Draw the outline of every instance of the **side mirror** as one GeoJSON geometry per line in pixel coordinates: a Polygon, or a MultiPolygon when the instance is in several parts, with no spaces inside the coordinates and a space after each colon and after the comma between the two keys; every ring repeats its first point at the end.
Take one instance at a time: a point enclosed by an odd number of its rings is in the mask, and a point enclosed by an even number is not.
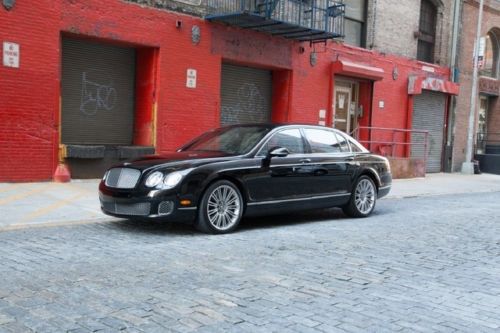
{"type": "Polygon", "coordinates": [[[290,153],[288,149],[283,147],[274,147],[270,149],[267,155],[267,158],[278,157],[285,157],[289,155],[290,153]]]}

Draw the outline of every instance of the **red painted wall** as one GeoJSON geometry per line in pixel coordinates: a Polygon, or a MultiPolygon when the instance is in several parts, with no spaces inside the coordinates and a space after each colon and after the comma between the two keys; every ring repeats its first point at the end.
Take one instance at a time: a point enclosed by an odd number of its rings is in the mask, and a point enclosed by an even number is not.
{"type": "Polygon", "coordinates": [[[59,98],[59,30],[61,6],[60,1],[45,0],[37,1],[19,0],[10,12],[0,5],[0,49],[4,41],[20,44],[20,68],[4,67],[0,59],[0,181],[24,181],[50,179],[55,168],[58,137],[57,125],[59,98]]]}
{"type": "MultiPolygon", "coordinates": [[[[152,103],[157,105],[156,141],[158,153],[172,150],[199,133],[219,125],[221,64],[227,62],[254,66],[273,70],[273,121],[317,123],[320,109],[328,110],[327,121],[333,118],[331,103],[334,77],[331,72],[331,63],[339,58],[385,69],[384,80],[373,83],[373,98],[371,98],[371,84],[362,85],[361,100],[365,108],[365,116],[362,120],[362,125],[402,128],[407,127],[409,98],[407,91],[408,74],[422,73],[422,64],[416,61],[346,46],[335,42],[316,45],[317,63],[312,67],[310,59],[311,48],[307,42],[302,44],[263,34],[209,23],[201,19],[178,13],[144,7],[116,0],[44,0],[38,1],[18,0],[13,10],[7,11],[0,6],[0,41],[9,41],[21,44],[21,69],[13,69],[0,66],[0,181],[50,180],[57,164],[60,82],[60,39],[63,34],[127,45],[138,48],[138,86],[143,85],[148,88],[137,94],[137,115],[135,143],[146,144],[154,140],[150,132],[152,103]],[[186,88],[186,71],[191,68],[197,70],[197,88],[186,88]],[[197,45],[191,41],[191,29],[195,24],[201,28],[201,40],[197,45]],[[150,76],[151,66],[151,52],[155,52],[156,76],[150,76]],[[394,80],[391,73],[396,65],[400,75],[394,80]],[[383,99],[385,106],[382,110],[377,105],[383,99]],[[182,21],[181,28],[176,28],[176,20],[182,21]]],[[[446,68],[435,67],[433,75],[445,78],[450,74],[446,68]]]]}

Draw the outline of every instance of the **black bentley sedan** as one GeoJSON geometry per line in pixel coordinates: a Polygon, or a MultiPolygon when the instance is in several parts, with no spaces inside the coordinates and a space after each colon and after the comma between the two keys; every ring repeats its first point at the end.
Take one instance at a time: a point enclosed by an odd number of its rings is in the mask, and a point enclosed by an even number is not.
{"type": "Polygon", "coordinates": [[[330,128],[308,125],[253,124],[228,126],[210,131],[196,138],[173,153],[147,157],[113,167],[106,172],[99,186],[101,209],[109,215],[134,219],[155,219],[194,223],[199,230],[210,233],[225,233],[233,231],[238,225],[243,216],[263,215],[332,207],[341,207],[349,217],[367,217],[374,210],[377,198],[385,196],[390,190],[392,179],[388,160],[384,157],[372,154],[354,139],[344,133],[330,128]]]}

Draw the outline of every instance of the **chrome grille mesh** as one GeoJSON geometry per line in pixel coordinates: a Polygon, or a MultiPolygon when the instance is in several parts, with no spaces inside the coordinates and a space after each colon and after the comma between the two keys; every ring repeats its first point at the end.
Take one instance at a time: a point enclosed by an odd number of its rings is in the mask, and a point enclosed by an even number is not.
{"type": "Polygon", "coordinates": [[[110,187],[128,189],[134,188],[138,181],[141,174],[139,170],[128,168],[114,168],[110,170],[109,169],[105,184],[110,187]]]}
{"type": "Polygon", "coordinates": [[[171,201],[163,201],[159,204],[158,211],[158,215],[168,215],[172,213],[174,209],[174,203],[171,201]]]}
{"type": "Polygon", "coordinates": [[[104,202],[103,205],[103,209],[111,213],[124,215],[139,216],[145,216],[149,215],[150,211],[150,203],[144,202],[146,203],[123,204],[109,202],[109,203],[104,202]]]}

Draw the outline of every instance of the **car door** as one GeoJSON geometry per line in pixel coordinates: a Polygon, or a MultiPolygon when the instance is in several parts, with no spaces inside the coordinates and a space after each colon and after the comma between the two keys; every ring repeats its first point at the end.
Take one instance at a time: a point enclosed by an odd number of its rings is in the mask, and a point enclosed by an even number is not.
{"type": "Polygon", "coordinates": [[[355,170],[354,156],[350,150],[347,140],[344,136],[332,130],[313,128],[304,128],[305,137],[310,147],[309,163],[313,169],[313,175],[310,179],[310,184],[314,195],[318,196],[333,195],[340,195],[350,193],[351,185],[355,170]]]}
{"type": "Polygon", "coordinates": [[[262,160],[262,168],[258,173],[246,179],[246,185],[251,201],[263,201],[295,199],[309,195],[309,189],[304,186],[306,179],[313,173],[309,165],[303,161],[308,161],[308,155],[305,154],[305,141],[299,128],[292,128],[282,130],[274,134],[263,146],[255,157],[262,160]],[[283,147],[288,149],[289,155],[285,157],[274,157],[266,161],[265,158],[269,150],[276,147],[283,147]]]}

